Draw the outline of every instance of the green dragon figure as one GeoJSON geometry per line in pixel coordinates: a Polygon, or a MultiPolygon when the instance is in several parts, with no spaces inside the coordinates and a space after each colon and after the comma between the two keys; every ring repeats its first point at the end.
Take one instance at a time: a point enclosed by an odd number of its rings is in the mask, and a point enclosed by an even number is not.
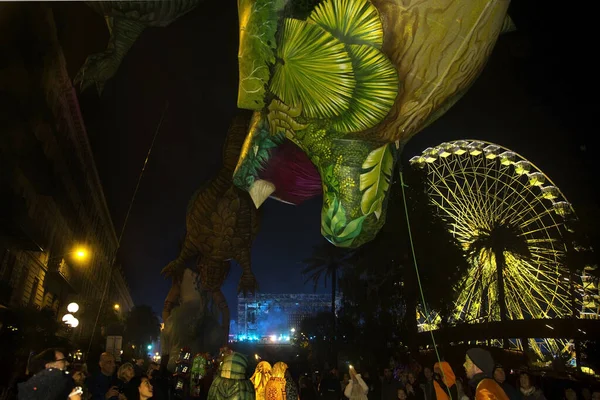
{"type": "Polygon", "coordinates": [[[178,295],[177,284],[187,262],[196,258],[201,288],[211,294],[213,301],[221,312],[222,323],[227,343],[229,327],[229,308],[221,289],[230,269],[230,260],[236,260],[244,270],[237,290],[245,294],[249,292],[254,293],[257,288],[257,283],[251,268],[251,247],[259,228],[259,215],[248,194],[233,185],[232,176],[248,125],[246,116],[238,116],[231,125],[228,132],[223,155],[224,165],[215,177],[196,192],[189,203],[186,218],[187,232],[179,256],[161,271],[167,276],[173,276],[173,287],[168,297],[163,314],[167,316],[173,305],[173,299],[178,295]]]}
{"type": "Polygon", "coordinates": [[[250,193],[257,207],[269,196],[294,204],[323,191],[321,230],[327,240],[339,247],[357,247],[373,238],[384,224],[387,198],[392,173],[399,151],[410,138],[442,115],[467,91],[482,69],[500,32],[514,27],[506,16],[509,0],[429,0],[411,1],[389,0],[238,0],[240,27],[238,106],[255,112],[234,177],[234,184],[250,193]]]}
{"type": "Polygon", "coordinates": [[[254,388],[251,382],[246,375],[246,370],[248,366],[248,362],[246,357],[240,353],[235,352],[225,356],[219,368],[216,376],[211,385],[208,395],[208,400],[255,400],[255,395],[254,388]]]}
{"type": "Polygon", "coordinates": [[[148,27],[165,27],[178,18],[190,11],[198,5],[201,0],[156,0],[154,1],[101,1],[85,2],[89,7],[105,17],[110,34],[109,42],[105,51],[101,53],[90,55],[85,62],[74,79],[74,84],[80,84],[82,92],[94,83],[100,95],[106,82],[114,76],[126,54],[144,30],[148,27]]]}

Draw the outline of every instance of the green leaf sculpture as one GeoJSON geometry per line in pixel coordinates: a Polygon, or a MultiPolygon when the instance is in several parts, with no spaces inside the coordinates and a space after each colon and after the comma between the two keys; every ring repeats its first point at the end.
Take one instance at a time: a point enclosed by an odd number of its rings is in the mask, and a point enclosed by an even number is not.
{"type": "Polygon", "coordinates": [[[366,215],[355,219],[347,223],[346,212],[342,204],[336,196],[333,196],[324,218],[322,218],[322,224],[321,229],[323,236],[337,246],[342,247],[350,247],[354,239],[359,236],[362,230],[362,225],[366,215]]]}
{"type": "Polygon", "coordinates": [[[374,213],[378,219],[381,215],[383,202],[385,198],[386,193],[389,188],[394,162],[394,157],[389,143],[372,151],[367,157],[362,166],[366,171],[360,175],[360,190],[364,192],[361,201],[361,209],[364,215],[368,215],[374,213]]]}
{"type": "Polygon", "coordinates": [[[394,103],[398,92],[398,75],[396,69],[382,52],[373,47],[365,45],[351,45],[347,47],[353,63],[356,85],[350,104],[349,110],[333,121],[333,128],[341,132],[358,132],[373,127],[386,116],[394,103]]]}
{"type": "Polygon", "coordinates": [[[341,41],[348,44],[364,44],[380,49],[383,43],[383,27],[377,10],[369,0],[330,0],[322,3],[317,6],[310,15],[308,20],[319,25],[341,41]]]}
{"type": "Polygon", "coordinates": [[[344,44],[338,40],[318,25],[299,20],[289,18],[284,20],[282,35],[278,45],[276,56],[277,60],[270,85],[272,92],[282,100],[285,104],[293,106],[302,106],[302,114],[309,118],[328,118],[339,115],[348,110],[356,83],[353,72],[352,62],[344,44]]]}

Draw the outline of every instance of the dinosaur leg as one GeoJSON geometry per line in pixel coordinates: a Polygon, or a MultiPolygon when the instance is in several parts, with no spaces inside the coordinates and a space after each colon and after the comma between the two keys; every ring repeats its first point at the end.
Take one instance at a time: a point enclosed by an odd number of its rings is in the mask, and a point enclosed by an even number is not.
{"type": "Polygon", "coordinates": [[[178,302],[179,300],[181,289],[181,282],[177,279],[173,278],[172,285],[165,300],[165,301],[162,313],[163,322],[165,322],[170,315],[172,310],[178,302]]]}
{"type": "Polygon", "coordinates": [[[251,259],[250,248],[242,248],[239,252],[236,260],[242,268],[242,275],[238,287],[238,293],[242,292],[245,296],[249,293],[254,294],[258,288],[258,284],[251,268],[251,259]]]}
{"type": "Polygon", "coordinates": [[[221,315],[222,322],[221,323],[224,331],[225,343],[228,343],[229,335],[230,315],[230,311],[225,297],[221,289],[212,292],[213,301],[217,306],[220,311],[221,315]]]}

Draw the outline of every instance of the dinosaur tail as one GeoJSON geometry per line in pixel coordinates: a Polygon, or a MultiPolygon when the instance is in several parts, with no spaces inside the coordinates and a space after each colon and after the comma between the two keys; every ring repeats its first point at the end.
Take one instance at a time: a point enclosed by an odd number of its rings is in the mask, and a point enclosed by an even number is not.
{"type": "Polygon", "coordinates": [[[223,151],[223,164],[224,168],[232,172],[235,170],[248,130],[251,114],[245,111],[242,111],[235,116],[228,130],[223,151]]]}

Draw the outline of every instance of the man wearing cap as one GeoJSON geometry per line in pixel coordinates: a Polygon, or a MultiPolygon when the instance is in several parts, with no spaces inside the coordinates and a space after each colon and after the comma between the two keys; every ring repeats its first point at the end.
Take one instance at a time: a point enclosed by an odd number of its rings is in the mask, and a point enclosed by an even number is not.
{"type": "Polygon", "coordinates": [[[476,348],[471,348],[466,354],[464,366],[467,376],[470,380],[469,383],[475,390],[475,400],[510,400],[503,389],[492,379],[495,363],[490,353],[484,349],[476,348]]]}

